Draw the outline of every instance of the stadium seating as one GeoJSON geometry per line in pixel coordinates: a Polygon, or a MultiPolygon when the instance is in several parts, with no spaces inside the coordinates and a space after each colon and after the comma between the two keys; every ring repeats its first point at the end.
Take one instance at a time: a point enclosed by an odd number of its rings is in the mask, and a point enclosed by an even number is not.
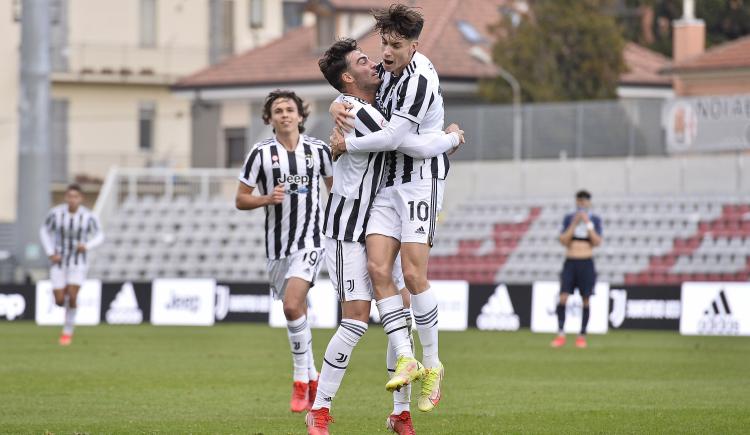
{"type": "MultiPolygon", "coordinates": [[[[692,280],[747,280],[750,276],[750,209],[747,200],[736,197],[686,196],[661,196],[595,197],[595,210],[603,219],[605,243],[594,251],[599,279],[615,284],[666,284],[692,280]]],[[[135,280],[144,281],[159,277],[212,277],[222,281],[262,281],[267,279],[264,234],[264,215],[262,211],[245,212],[236,210],[233,203],[224,197],[207,198],[178,195],[171,199],[149,195],[126,198],[104,223],[108,239],[92,260],[91,275],[107,281],[135,280]]],[[[525,283],[541,280],[557,280],[564,257],[564,250],[557,240],[563,215],[572,210],[573,202],[570,198],[540,198],[515,199],[483,198],[453,207],[450,212],[440,217],[429,267],[430,279],[461,279],[476,283],[525,283]]]]}
{"type": "MultiPolygon", "coordinates": [[[[615,284],[666,284],[694,280],[714,280],[743,281],[750,277],[750,207],[745,200],[737,197],[705,196],[632,196],[628,197],[597,197],[595,201],[596,211],[603,219],[605,243],[594,251],[599,279],[615,284]]],[[[563,215],[573,209],[572,200],[556,198],[529,198],[525,199],[481,199],[457,207],[440,222],[429,270],[431,279],[466,279],[473,283],[526,283],[538,280],[557,280],[564,257],[564,248],[557,242],[563,215]]]]}

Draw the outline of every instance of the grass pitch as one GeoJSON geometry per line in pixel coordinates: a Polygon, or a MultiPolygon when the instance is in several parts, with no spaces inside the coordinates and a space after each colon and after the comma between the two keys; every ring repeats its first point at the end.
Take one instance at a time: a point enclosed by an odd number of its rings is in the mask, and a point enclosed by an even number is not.
{"type": "MultiPolygon", "coordinates": [[[[0,325],[0,433],[182,433],[305,434],[304,416],[287,411],[291,387],[291,360],[285,330],[259,325],[239,324],[210,327],[97,326],[77,328],[74,344],[67,349],[56,345],[59,328],[40,327],[28,321],[0,325]]],[[[590,336],[589,349],[552,349],[547,346],[551,336],[523,332],[505,333],[472,331],[440,334],[440,355],[446,367],[443,402],[432,414],[421,414],[413,404],[413,417],[418,434],[570,433],[750,433],[750,338],[682,337],[673,332],[614,332],[604,336],[590,336]]],[[[391,408],[391,397],[385,390],[385,338],[380,325],[372,325],[356,349],[342,387],[333,404],[331,434],[386,434],[384,423],[391,408]]],[[[314,330],[314,347],[318,367],[332,330],[314,330]]]]}

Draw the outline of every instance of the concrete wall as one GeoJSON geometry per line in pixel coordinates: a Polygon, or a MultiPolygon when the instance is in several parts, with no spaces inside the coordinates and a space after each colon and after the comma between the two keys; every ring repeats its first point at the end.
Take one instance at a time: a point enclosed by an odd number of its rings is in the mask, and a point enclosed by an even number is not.
{"type": "Polygon", "coordinates": [[[0,131],[0,193],[0,222],[12,222],[16,218],[18,147],[18,94],[20,31],[20,22],[15,22],[13,18],[13,8],[8,4],[4,4],[0,9],[0,56],[4,64],[0,70],[0,131]]]}
{"type": "Polygon", "coordinates": [[[678,157],[618,159],[556,160],[525,161],[519,162],[494,161],[452,162],[446,187],[444,211],[473,198],[481,197],[520,198],[527,196],[547,197],[572,196],[575,191],[585,188],[595,194],[618,195],[697,194],[750,195],[750,157],[739,154],[678,157]]]}
{"type": "Polygon", "coordinates": [[[70,178],[81,175],[103,178],[111,166],[143,166],[158,165],[176,167],[188,167],[190,160],[190,102],[173,97],[166,86],[118,86],[80,83],[82,84],[58,84],[53,89],[54,97],[68,100],[69,107],[69,130],[68,171],[70,178]],[[141,102],[153,102],[156,107],[156,113],[153,150],[149,151],[140,150],[138,137],[139,107],[141,102]]]}

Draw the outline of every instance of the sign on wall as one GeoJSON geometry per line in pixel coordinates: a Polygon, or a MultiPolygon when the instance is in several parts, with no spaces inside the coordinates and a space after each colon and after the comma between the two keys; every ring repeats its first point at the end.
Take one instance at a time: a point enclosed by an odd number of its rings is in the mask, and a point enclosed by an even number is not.
{"type": "MultiPolygon", "coordinates": [[[[77,296],[77,313],[75,319],[75,325],[96,325],[100,323],[101,313],[101,281],[90,279],[85,281],[81,287],[77,296]]],[[[37,281],[36,290],[36,300],[35,304],[36,312],[35,316],[37,325],[60,325],[64,324],[65,308],[56,305],[51,281],[47,280],[37,281]]]]}
{"type": "MultiPolygon", "coordinates": [[[[313,287],[309,291],[307,300],[308,304],[307,321],[311,328],[335,328],[338,324],[338,315],[339,305],[337,295],[329,279],[318,279],[313,287]]],[[[282,327],[286,328],[287,322],[283,312],[283,304],[281,300],[277,301],[272,299],[269,321],[270,326],[275,327],[282,327]]],[[[270,295],[270,288],[268,291],[270,295]]]]}
{"type": "MultiPolygon", "coordinates": [[[[532,290],[532,301],[531,328],[532,332],[549,333],[554,333],[558,331],[558,321],[556,311],[559,299],[559,282],[534,282],[532,290]]],[[[600,283],[596,284],[594,294],[589,298],[590,314],[587,332],[597,334],[603,334],[607,332],[608,328],[609,298],[609,283],[600,283]]],[[[566,318],[564,329],[565,333],[579,333],[581,328],[583,301],[577,291],[568,297],[566,308],[566,318]]]]}
{"type": "Polygon", "coordinates": [[[610,288],[609,293],[611,301],[611,311],[609,315],[610,326],[614,328],[633,329],[655,329],[678,330],[681,310],[680,293],[680,287],[676,286],[619,286],[610,288]]]}
{"type": "Polygon", "coordinates": [[[29,292],[29,287],[24,285],[6,285],[0,286],[0,320],[4,319],[8,321],[12,321],[24,319],[30,319],[34,318],[34,311],[35,297],[33,289],[29,292]]]}
{"type": "Polygon", "coordinates": [[[155,279],[152,284],[151,323],[155,325],[188,325],[209,326],[214,324],[215,318],[215,296],[216,282],[212,279],[155,279]]]}
{"type": "Polygon", "coordinates": [[[680,322],[680,333],[684,335],[750,335],[750,283],[727,282],[687,282],[682,284],[682,316],[680,322]]]}
{"type": "Polygon", "coordinates": [[[667,101],[663,108],[662,117],[666,134],[667,150],[673,153],[700,151],[704,152],[709,151],[741,150],[750,148],[750,94],[745,95],[713,96],[686,98],[678,98],[667,101]]]}

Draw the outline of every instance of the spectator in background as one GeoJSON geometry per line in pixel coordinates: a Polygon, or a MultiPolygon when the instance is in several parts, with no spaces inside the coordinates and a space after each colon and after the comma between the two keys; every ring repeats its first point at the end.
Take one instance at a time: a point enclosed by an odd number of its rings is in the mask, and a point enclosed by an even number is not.
{"type": "Polygon", "coordinates": [[[564,330],[567,298],[577,288],[583,300],[582,321],[580,334],[576,340],[576,348],[587,348],[586,331],[590,313],[589,302],[590,297],[594,292],[596,281],[596,273],[593,260],[593,248],[600,245],[602,241],[602,226],[600,217],[591,212],[591,194],[585,190],[581,190],[576,193],[576,211],[568,214],[563,218],[562,232],[559,238],[560,243],[566,247],[566,257],[561,275],[559,303],[557,307],[558,327],[558,336],[551,342],[551,346],[557,348],[563,346],[566,341],[564,330]]]}
{"type": "Polygon", "coordinates": [[[59,345],[67,346],[71,344],[74,330],[74,324],[77,311],[77,295],[86,278],[88,267],[88,252],[98,246],[105,240],[99,220],[88,208],[82,205],[83,195],[81,187],[77,184],[71,184],[67,187],[64,198],[66,202],[51,209],[40,229],[40,239],[51,264],[50,275],[56,305],[66,308],[63,331],[59,339],[59,345]]]}

